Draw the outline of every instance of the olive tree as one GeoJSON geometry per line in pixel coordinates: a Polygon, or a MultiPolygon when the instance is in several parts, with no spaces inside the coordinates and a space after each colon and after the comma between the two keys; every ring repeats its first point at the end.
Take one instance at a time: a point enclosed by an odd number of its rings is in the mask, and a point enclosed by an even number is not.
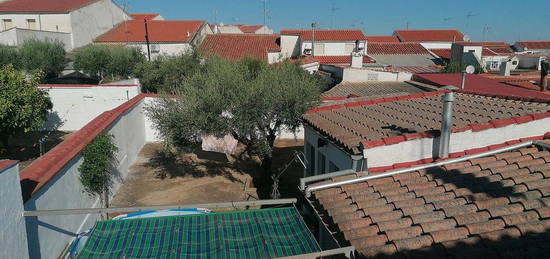
{"type": "Polygon", "coordinates": [[[105,80],[106,78],[117,79],[127,78],[134,75],[133,73],[136,66],[146,60],[143,54],[138,48],[120,46],[90,45],[75,51],[74,64],[75,69],[80,70],[101,81],[105,80]]]}
{"type": "Polygon", "coordinates": [[[63,43],[59,41],[30,39],[25,41],[19,48],[19,55],[22,68],[26,69],[28,71],[33,71],[38,70],[43,72],[46,79],[57,77],[61,71],[65,68],[67,61],[63,43]]]}
{"type": "Polygon", "coordinates": [[[37,86],[41,76],[40,74],[32,74],[28,78],[24,72],[16,71],[12,65],[7,65],[0,68],[0,140],[5,148],[8,146],[9,137],[19,133],[23,133],[39,129],[44,123],[47,118],[48,112],[52,108],[52,104],[46,92],[39,89],[37,86]]]}
{"type": "Polygon", "coordinates": [[[301,124],[301,118],[305,111],[316,106],[324,83],[318,78],[306,72],[297,64],[287,63],[268,65],[259,60],[247,59],[236,61],[228,61],[216,58],[212,58],[199,68],[199,72],[189,77],[176,92],[180,98],[164,98],[158,102],[147,107],[146,109],[164,140],[177,147],[183,148],[197,145],[205,134],[218,136],[231,135],[246,147],[245,152],[261,159],[263,171],[267,174],[271,174],[273,143],[281,130],[296,131],[301,124]]]}

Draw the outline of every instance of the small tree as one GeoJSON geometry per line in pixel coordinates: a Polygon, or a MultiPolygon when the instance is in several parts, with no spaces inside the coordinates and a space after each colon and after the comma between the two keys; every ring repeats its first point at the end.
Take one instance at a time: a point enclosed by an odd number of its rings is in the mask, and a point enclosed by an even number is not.
{"type": "Polygon", "coordinates": [[[138,65],[135,70],[135,75],[140,79],[142,86],[142,91],[152,93],[175,93],[190,76],[195,74],[201,66],[200,65],[200,59],[195,51],[186,54],[182,54],[177,56],[160,56],[152,61],[139,64],[138,65]]]}
{"type": "Polygon", "coordinates": [[[37,86],[41,76],[40,74],[33,74],[26,80],[26,74],[15,70],[12,65],[7,65],[0,68],[0,139],[4,147],[8,147],[8,143],[9,137],[17,133],[28,132],[40,128],[44,123],[47,117],[48,111],[52,109],[52,104],[48,96],[47,92],[40,90],[37,86]]]}
{"type": "Polygon", "coordinates": [[[145,62],[145,57],[139,48],[132,47],[115,46],[110,48],[110,61],[108,67],[108,73],[112,78],[119,77],[126,78],[133,75],[134,70],[138,64],[145,62]]]}
{"type": "Polygon", "coordinates": [[[85,47],[84,47],[75,52],[74,64],[74,68],[82,71],[87,74],[100,80],[102,80],[107,74],[108,69],[110,61],[110,52],[107,46],[95,45],[90,45],[85,47]]]}
{"type": "Polygon", "coordinates": [[[80,180],[84,188],[85,192],[92,196],[98,196],[105,207],[109,207],[108,197],[113,178],[113,171],[115,162],[115,155],[118,149],[114,143],[113,144],[112,136],[104,133],[101,133],[95,137],[94,140],[85,147],[82,153],[84,161],[79,168],[80,176],[80,180]]]}
{"type": "Polygon", "coordinates": [[[145,57],[138,48],[119,46],[89,45],[76,51],[74,62],[75,69],[80,70],[101,81],[109,77],[112,79],[117,79],[126,78],[133,75],[134,70],[137,65],[145,61],[145,57]]]}
{"type": "Polygon", "coordinates": [[[12,64],[14,68],[19,69],[21,65],[21,63],[18,51],[16,47],[3,45],[0,44],[0,67],[1,67],[5,65],[12,64]]]}
{"type": "Polygon", "coordinates": [[[45,75],[45,79],[51,78],[55,78],[65,67],[67,60],[65,56],[66,54],[63,43],[59,41],[46,40],[42,41],[34,39],[24,41],[19,50],[22,66],[25,69],[29,71],[38,70],[42,71],[45,75]]]}
{"type": "Polygon", "coordinates": [[[165,98],[157,104],[147,107],[147,111],[164,139],[177,147],[187,147],[198,144],[202,135],[212,135],[219,136],[230,135],[246,146],[246,152],[257,156],[261,159],[263,171],[267,174],[271,173],[272,151],[277,134],[282,130],[294,131],[300,126],[303,113],[317,105],[324,82],[306,72],[296,64],[286,63],[270,66],[260,61],[247,59],[236,62],[227,61],[211,57],[205,65],[200,68],[201,73],[197,73],[182,83],[183,87],[178,90],[179,99],[165,98]]]}
{"type": "MultiPolygon", "coordinates": [[[[452,62],[448,64],[447,64],[442,72],[445,73],[460,73],[465,71],[466,67],[465,65],[461,65],[460,63],[456,62],[452,62]]],[[[475,64],[474,67],[475,68],[474,73],[475,74],[483,73],[483,69],[479,64],[475,64]]]]}

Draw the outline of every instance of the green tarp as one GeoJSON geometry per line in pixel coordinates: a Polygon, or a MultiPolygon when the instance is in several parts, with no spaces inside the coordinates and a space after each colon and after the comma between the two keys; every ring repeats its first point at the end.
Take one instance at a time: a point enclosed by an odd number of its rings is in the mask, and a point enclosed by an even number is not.
{"type": "Polygon", "coordinates": [[[296,255],[321,251],[319,246],[311,233],[307,228],[295,207],[278,208],[217,213],[197,215],[175,216],[121,220],[99,221],[94,227],[86,244],[78,258],[269,258],[296,255]]]}

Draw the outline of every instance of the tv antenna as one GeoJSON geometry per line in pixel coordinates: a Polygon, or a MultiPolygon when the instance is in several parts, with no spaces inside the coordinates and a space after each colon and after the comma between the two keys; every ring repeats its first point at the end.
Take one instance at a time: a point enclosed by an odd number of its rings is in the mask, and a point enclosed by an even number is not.
{"type": "Polygon", "coordinates": [[[339,10],[339,8],[336,8],[334,4],[334,3],[331,4],[331,8],[330,11],[331,9],[330,24],[330,29],[334,28],[333,27],[334,16],[337,10],[339,10]]]}
{"type": "Polygon", "coordinates": [[[477,16],[479,16],[479,14],[475,14],[471,12],[473,11],[469,11],[466,16],[466,28],[468,28],[469,24],[470,17],[471,18],[477,16]]]}
{"type": "Polygon", "coordinates": [[[483,27],[482,34],[482,41],[486,41],[486,35],[492,28],[487,25],[483,27]]]}
{"type": "Polygon", "coordinates": [[[443,20],[444,23],[447,23],[450,19],[451,21],[451,17],[444,17],[443,20]]]}

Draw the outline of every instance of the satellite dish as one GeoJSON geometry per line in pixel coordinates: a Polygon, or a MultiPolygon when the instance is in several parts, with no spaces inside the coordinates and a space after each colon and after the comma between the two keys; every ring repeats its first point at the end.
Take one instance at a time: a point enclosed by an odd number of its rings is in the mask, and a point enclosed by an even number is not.
{"type": "Polygon", "coordinates": [[[475,67],[471,65],[468,65],[466,68],[466,73],[471,74],[473,74],[475,71],[475,67]]]}

